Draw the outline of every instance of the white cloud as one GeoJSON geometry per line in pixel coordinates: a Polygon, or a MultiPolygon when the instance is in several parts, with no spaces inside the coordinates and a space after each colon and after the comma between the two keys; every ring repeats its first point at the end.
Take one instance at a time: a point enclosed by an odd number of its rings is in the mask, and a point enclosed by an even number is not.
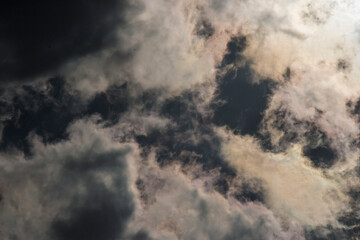
{"type": "Polygon", "coordinates": [[[348,208],[348,197],[343,193],[346,189],[342,183],[333,178],[327,176],[319,169],[312,168],[308,159],[302,155],[301,146],[295,144],[284,153],[277,153],[263,152],[257,142],[249,136],[235,136],[226,132],[225,140],[222,151],[224,157],[238,172],[238,174],[248,177],[255,177],[262,180],[266,194],[265,195],[266,202],[279,216],[283,217],[284,221],[296,224],[314,226],[332,224],[338,227],[342,225],[337,222],[338,216],[348,208]]]}
{"type": "MultiPolygon", "coordinates": [[[[172,166],[165,168],[159,168],[154,162],[155,155],[150,155],[150,158],[139,164],[139,170],[138,175],[141,180],[141,190],[138,194],[143,197],[143,202],[139,204],[134,220],[130,223],[129,228],[135,231],[138,229],[147,229],[151,236],[157,239],[234,239],[238,238],[247,239],[301,239],[304,237],[301,229],[289,225],[287,230],[282,229],[282,225],[269,209],[260,203],[247,203],[243,204],[232,198],[226,199],[218,193],[213,190],[205,186],[212,181],[208,178],[216,178],[216,174],[208,173],[203,173],[203,177],[198,178],[194,181],[189,180],[189,176],[183,174],[178,166],[172,166]]],[[[202,171],[201,169],[194,166],[196,171],[202,171]]]]}

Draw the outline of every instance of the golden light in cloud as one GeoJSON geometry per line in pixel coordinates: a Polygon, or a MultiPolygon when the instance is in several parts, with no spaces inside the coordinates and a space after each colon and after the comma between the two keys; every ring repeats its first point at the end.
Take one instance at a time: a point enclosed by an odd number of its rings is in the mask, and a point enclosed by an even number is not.
{"type": "Polygon", "coordinates": [[[260,179],[265,189],[265,201],[268,206],[287,221],[297,224],[315,226],[320,225],[333,224],[338,225],[337,220],[338,214],[343,212],[347,207],[348,200],[346,195],[342,191],[341,185],[334,180],[326,177],[320,169],[314,169],[307,158],[303,156],[300,146],[296,145],[293,146],[283,153],[276,153],[264,152],[253,138],[246,136],[236,136],[230,134],[228,138],[223,145],[222,149],[222,153],[225,159],[237,170],[239,174],[250,178],[254,177],[260,179]]]}

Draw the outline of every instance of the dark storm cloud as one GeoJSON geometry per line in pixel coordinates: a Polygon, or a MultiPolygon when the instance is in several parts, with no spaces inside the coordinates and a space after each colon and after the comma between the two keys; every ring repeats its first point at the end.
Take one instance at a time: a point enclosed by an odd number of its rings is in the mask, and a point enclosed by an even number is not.
{"type": "Polygon", "coordinates": [[[88,196],[87,198],[88,202],[83,206],[71,210],[72,214],[70,218],[66,220],[57,220],[53,222],[52,228],[55,238],[61,240],[75,240],[82,239],[97,240],[102,239],[107,240],[111,240],[115,239],[124,232],[128,220],[132,213],[132,209],[129,205],[130,200],[125,197],[119,197],[106,191],[101,191],[97,191],[98,196],[88,196]]]}
{"type": "Polygon", "coordinates": [[[85,185],[87,194],[84,196],[75,197],[66,212],[70,213],[70,217],[63,219],[56,219],[52,224],[52,228],[55,238],[61,240],[74,240],[83,239],[96,240],[101,239],[108,240],[112,240],[122,235],[125,230],[126,224],[132,214],[134,208],[131,195],[128,189],[128,183],[127,176],[125,172],[126,167],[124,163],[116,161],[125,154],[121,151],[117,151],[99,154],[93,153],[90,151],[84,154],[85,161],[71,160],[67,160],[64,170],[62,182],[71,184],[75,184],[79,181],[85,185]],[[95,176],[96,172],[108,172],[116,171],[116,175],[114,179],[114,185],[116,192],[110,190],[102,183],[97,181],[95,176]],[[69,181],[67,178],[74,179],[69,181]]]}
{"type": "Polygon", "coordinates": [[[218,81],[219,83],[217,97],[214,101],[219,102],[214,104],[214,120],[217,125],[225,125],[234,130],[236,133],[243,134],[257,135],[260,124],[263,118],[264,112],[267,107],[268,98],[271,93],[272,83],[268,80],[264,80],[257,83],[253,83],[253,73],[250,66],[240,53],[246,48],[246,37],[241,36],[239,37],[233,37],[227,45],[227,53],[224,57],[219,70],[222,74],[218,76],[218,81]]]}
{"type": "Polygon", "coordinates": [[[48,73],[54,70],[73,58],[79,57],[96,52],[103,48],[112,44],[116,40],[115,31],[119,24],[124,20],[122,14],[127,5],[126,0],[107,0],[103,1],[97,0],[84,1],[86,0],[74,1],[66,0],[61,2],[40,0],[41,1],[2,1],[0,5],[0,49],[1,53],[0,62],[0,81],[4,82],[12,80],[20,80],[27,79],[48,73]]]}

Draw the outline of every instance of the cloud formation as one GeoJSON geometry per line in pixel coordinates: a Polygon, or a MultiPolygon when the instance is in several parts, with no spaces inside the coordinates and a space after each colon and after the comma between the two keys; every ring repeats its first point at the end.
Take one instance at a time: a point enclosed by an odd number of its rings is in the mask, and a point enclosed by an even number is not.
{"type": "Polygon", "coordinates": [[[1,131],[0,152],[0,239],[102,239],[106,240],[127,239],[355,239],[359,237],[359,105],[360,87],[358,80],[359,21],[360,5],[356,1],[260,0],[250,1],[180,0],[128,1],[116,0],[56,3],[40,1],[35,4],[27,2],[4,3],[0,4],[0,127],[1,131]]]}
{"type": "Polygon", "coordinates": [[[69,128],[70,134],[70,140],[53,144],[45,145],[38,139],[33,139],[34,149],[34,155],[29,161],[20,156],[13,159],[3,153],[1,157],[2,175],[1,185],[2,203],[3,212],[1,216],[1,239],[100,239],[112,239],[122,235],[134,208],[129,183],[128,163],[131,159],[136,158],[135,147],[130,144],[113,143],[107,136],[106,132],[102,131],[90,121],[78,121],[69,128]]]}

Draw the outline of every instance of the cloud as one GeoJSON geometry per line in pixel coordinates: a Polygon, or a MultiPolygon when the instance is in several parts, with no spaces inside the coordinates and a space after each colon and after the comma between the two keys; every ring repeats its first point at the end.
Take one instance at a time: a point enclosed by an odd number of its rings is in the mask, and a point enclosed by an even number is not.
{"type": "Polygon", "coordinates": [[[134,208],[134,204],[129,181],[130,177],[127,166],[129,161],[136,157],[135,145],[113,142],[107,133],[91,121],[82,120],[75,123],[69,128],[70,134],[70,140],[46,145],[35,139],[34,144],[34,156],[29,160],[25,160],[21,156],[1,154],[1,188],[2,199],[1,204],[2,214],[0,218],[1,224],[1,239],[100,239],[112,239],[123,234],[134,208]]]}
{"type": "Polygon", "coordinates": [[[0,16],[0,49],[3,53],[0,63],[0,76],[3,88],[0,92],[1,131],[0,184],[1,197],[0,236],[5,239],[174,239],[297,239],[335,236],[345,238],[357,235],[358,211],[355,193],[359,187],[358,170],[359,151],[357,146],[359,138],[358,100],[360,95],[358,50],[359,41],[358,28],[359,4],[354,1],[326,1],[322,2],[273,0],[237,1],[190,0],[111,1],[65,2],[54,7],[48,2],[3,4],[0,16]]]}
{"type": "Polygon", "coordinates": [[[15,80],[31,80],[36,77],[56,71],[64,64],[72,60],[98,51],[113,44],[116,40],[115,30],[120,23],[124,21],[123,12],[128,5],[126,1],[109,0],[105,1],[91,0],[93,1],[64,1],[60,4],[54,1],[38,1],[34,4],[27,1],[22,1],[7,3],[3,2],[0,7],[1,11],[0,15],[1,29],[0,44],[3,54],[0,63],[0,77],[3,83],[9,82],[15,80]]]}
{"type": "Polygon", "coordinates": [[[228,35],[217,33],[203,10],[191,1],[165,1],[160,0],[151,2],[143,1],[135,1],[132,5],[134,10],[125,15],[126,23],[117,29],[118,44],[104,49],[100,52],[68,62],[59,72],[71,81],[74,88],[79,90],[85,97],[101,90],[105,90],[109,85],[114,84],[120,85],[127,81],[139,84],[144,89],[162,88],[167,90],[162,94],[178,94],[191,86],[211,82],[215,76],[216,66],[221,59],[226,47],[228,35]]]}
{"type": "MultiPolygon", "coordinates": [[[[282,133],[276,133],[272,125],[277,119],[273,113],[277,111],[282,111],[288,113],[280,120],[287,125],[286,131],[296,132],[301,137],[309,128],[309,124],[315,125],[319,130],[323,132],[330,141],[330,146],[338,152],[340,158],[348,161],[352,161],[352,156],[357,153],[352,146],[359,134],[358,126],[354,117],[349,114],[349,110],[346,103],[357,96],[357,90],[348,82],[338,75],[331,75],[326,71],[310,68],[306,68],[299,72],[294,70],[291,74],[291,80],[280,86],[274,91],[265,114],[265,119],[267,119],[266,127],[268,131],[272,132],[272,136],[274,140],[280,138],[282,133]]],[[[300,141],[306,144],[306,140],[302,139],[300,141]]]]}
{"type": "Polygon", "coordinates": [[[277,153],[263,152],[257,142],[257,141],[247,136],[244,137],[227,134],[225,140],[222,151],[223,156],[232,166],[236,168],[239,174],[251,177],[255,177],[261,179],[266,192],[265,197],[265,203],[287,222],[297,224],[314,226],[332,224],[335,226],[340,226],[337,220],[341,213],[348,208],[349,200],[344,191],[342,184],[334,179],[325,175],[320,170],[312,168],[308,160],[302,154],[301,150],[298,145],[294,145],[283,153],[277,153]]]}
{"type": "Polygon", "coordinates": [[[134,220],[130,223],[129,228],[135,229],[140,228],[147,229],[154,239],[232,239],[241,237],[243,239],[301,239],[303,238],[301,229],[283,230],[279,221],[266,206],[259,203],[252,203],[242,204],[233,199],[225,199],[223,196],[212,190],[206,190],[206,183],[211,178],[211,174],[206,173],[195,181],[189,181],[187,176],[180,172],[177,167],[159,168],[154,162],[155,155],[151,154],[148,160],[139,165],[138,182],[141,181],[138,186],[142,207],[137,210],[134,220]]]}

